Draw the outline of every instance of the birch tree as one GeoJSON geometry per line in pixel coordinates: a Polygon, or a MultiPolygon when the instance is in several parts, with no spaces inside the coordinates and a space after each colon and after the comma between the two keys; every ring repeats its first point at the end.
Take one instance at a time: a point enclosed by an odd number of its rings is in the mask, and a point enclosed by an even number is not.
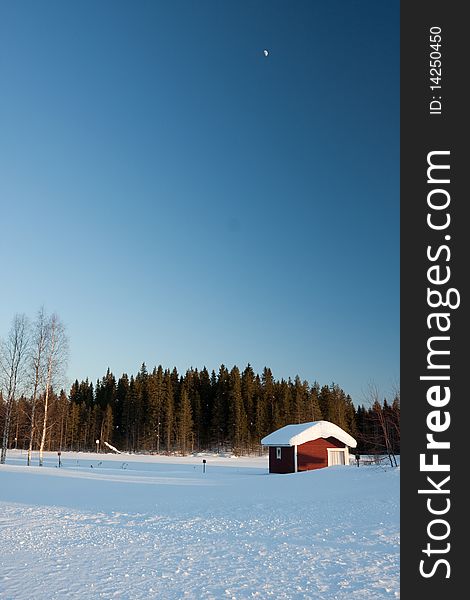
{"type": "Polygon", "coordinates": [[[43,307],[39,311],[33,326],[30,351],[30,367],[32,383],[31,409],[30,420],[31,420],[27,460],[27,464],[31,465],[31,457],[34,439],[36,431],[36,409],[38,397],[41,392],[45,380],[46,370],[46,348],[48,341],[48,335],[49,323],[43,307]]]}
{"type": "Polygon", "coordinates": [[[0,460],[0,464],[4,464],[6,459],[10,432],[12,410],[15,399],[19,391],[19,387],[24,384],[25,378],[25,365],[28,346],[28,323],[25,315],[21,314],[14,317],[8,337],[1,343],[0,358],[0,373],[2,390],[5,406],[5,413],[0,460]]]}
{"type": "Polygon", "coordinates": [[[39,451],[39,466],[43,466],[43,456],[48,425],[48,412],[51,393],[54,384],[60,380],[64,373],[68,355],[68,340],[65,331],[65,327],[56,314],[52,314],[46,321],[45,336],[45,374],[44,391],[43,395],[44,399],[44,405],[42,429],[39,451]]]}

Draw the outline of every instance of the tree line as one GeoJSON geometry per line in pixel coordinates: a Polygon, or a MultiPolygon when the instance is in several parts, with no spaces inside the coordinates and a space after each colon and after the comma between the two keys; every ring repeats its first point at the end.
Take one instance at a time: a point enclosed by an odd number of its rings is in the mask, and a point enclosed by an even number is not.
{"type": "Polygon", "coordinates": [[[376,397],[369,407],[355,407],[350,396],[335,384],[321,386],[316,382],[310,384],[297,376],[293,379],[274,379],[271,369],[265,367],[259,376],[249,364],[242,371],[236,366],[229,369],[222,364],[217,372],[192,368],[182,374],[159,365],[149,372],[144,363],[136,375],[124,374],[117,379],[110,370],[94,384],[88,380],[75,381],[68,392],[62,389],[56,393],[47,377],[48,358],[44,358],[42,376],[34,377],[38,370],[38,336],[34,347],[29,394],[22,393],[19,397],[1,394],[0,426],[5,434],[4,447],[28,448],[28,460],[33,449],[43,450],[108,451],[111,445],[125,452],[178,453],[185,454],[197,451],[230,451],[236,454],[261,452],[260,439],[275,429],[291,423],[299,423],[324,419],[333,422],[357,439],[360,452],[399,453],[399,418],[400,408],[398,394],[390,404],[376,397]]]}

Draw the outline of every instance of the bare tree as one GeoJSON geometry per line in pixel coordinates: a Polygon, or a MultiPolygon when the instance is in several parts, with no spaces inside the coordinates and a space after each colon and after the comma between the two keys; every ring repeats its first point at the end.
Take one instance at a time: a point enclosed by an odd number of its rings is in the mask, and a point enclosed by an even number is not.
{"type": "Polygon", "coordinates": [[[49,332],[48,334],[49,323],[43,307],[42,306],[33,325],[30,352],[30,365],[32,390],[30,419],[31,421],[27,460],[27,464],[31,465],[31,457],[36,427],[36,409],[38,397],[40,393],[45,380],[46,372],[46,354],[49,332]]]}
{"type": "Polygon", "coordinates": [[[390,412],[391,416],[390,420],[393,437],[396,445],[400,446],[400,421],[401,417],[400,394],[400,389],[398,385],[395,385],[393,389],[393,395],[394,399],[391,406],[390,412]]]}
{"type": "Polygon", "coordinates": [[[370,413],[370,417],[376,433],[368,441],[373,444],[378,449],[382,449],[388,457],[391,466],[397,466],[397,461],[395,453],[395,443],[398,438],[399,442],[399,400],[398,403],[398,409],[390,407],[384,399],[383,406],[379,400],[380,396],[378,390],[374,385],[371,385],[369,390],[370,398],[372,402],[370,413]]]}
{"type": "Polygon", "coordinates": [[[19,387],[24,383],[25,369],[25,362],[28,346],[28,322],[26,316],[23,314],[14,317],[7,339],[2,342],[0,353],[0,372],[2,391],[5,404],[5,413],[0,460],[0,464],[4,464],[6,459],[10,430],[12,409],[19,387]]]}
{"type": "Polygon", "coordinates": [[[385,451],[392,467],[398,465],[392,443],[391,432],[391,424],[389,410],[387,406],[382,406],[379,401],[375,401],[372,407],[373,415],[381,433],[383,442],[385,447],[385,451]]]}
{"type": "Polygon", "coordinates": [[[64,373],[68,355],[68,340],[65,331],[65,327],[56,314],[53,314],[50,318],[46,320],[46,326],[45,330],[46,334],[45,345],[45,370],[44,393],[44,409],[42,431],[39,452],[39,465],[43,466],[43,456],[48,426],[48,411],[51,392],[54,384],[59,382],[64,373]]]}

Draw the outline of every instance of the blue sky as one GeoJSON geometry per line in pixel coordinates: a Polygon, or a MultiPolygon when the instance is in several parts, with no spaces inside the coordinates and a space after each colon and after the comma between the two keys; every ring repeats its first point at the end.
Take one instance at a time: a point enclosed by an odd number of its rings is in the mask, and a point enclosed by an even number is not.
{"type": "Polygon", "coordinates": [[[296,376],[323,384],[337,383],[360,404],[372,383],[388,398],[399,383],[399,2],[354,1],[152,1],[6,2],[0,4],[0,178],[2,281],[0,300],[0,335],[5,335],[16,311],[33,316],[40,306],[58,312],[68,329],[70,348],[69,379],[100,378],[109,366],[116,375],[138,372],[140,364],[217,369],[220,365],[244,367],[249,361],[258,373],[267,364],[277,379],[296,376]]]}

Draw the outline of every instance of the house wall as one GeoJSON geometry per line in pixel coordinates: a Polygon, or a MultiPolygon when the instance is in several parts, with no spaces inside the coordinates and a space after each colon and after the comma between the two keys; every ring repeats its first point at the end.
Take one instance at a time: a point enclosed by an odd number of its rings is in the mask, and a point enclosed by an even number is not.
{"type": "Polygon", "coordinates": [[[298,446],[297,449],[297,465],[298,471],[304,471],[327,467],[328,465],[328,453],[327,448],[344,448],[345,444],[333,437],[325,438],[321,438],[307,442],[298,446]]]}
{"type": "Polygon", "coordinates": [[[281,447],[281,459],[276,459],[276,447],[269,447],[269,473],[291,473],[295,472],[294,453],[294,447],[281,447]]]}

